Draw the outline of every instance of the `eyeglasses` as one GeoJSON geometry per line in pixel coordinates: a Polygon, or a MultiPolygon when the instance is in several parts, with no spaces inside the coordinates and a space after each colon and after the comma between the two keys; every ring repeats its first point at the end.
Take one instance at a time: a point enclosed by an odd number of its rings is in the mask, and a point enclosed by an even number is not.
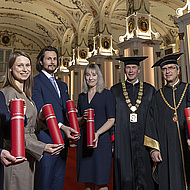
{"type": "Polygon", "coordinates": [[[168,68],[164,68],[160,69],[163,71],[161,72],[166,72],[168,69],[168,71],[172,71],[176,69],[176,67],[174,66],[169,66],[168,68]]]}

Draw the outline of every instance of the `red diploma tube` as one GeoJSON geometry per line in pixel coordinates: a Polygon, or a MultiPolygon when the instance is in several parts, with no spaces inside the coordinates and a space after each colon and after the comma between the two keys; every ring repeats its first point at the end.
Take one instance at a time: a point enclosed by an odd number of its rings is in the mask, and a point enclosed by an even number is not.
{"type": "Polygon", "coordinates": [[[80,135],[80,131],[78,122],[77,118],[76,111],[75,107],[74,102],[73,100],[68,100],[66,103],[67,109],[69,120],[69,121],[71,128],[72,128],[78,132],[78,134],[73,134],[75,133],[71,134],[74,136],[78,136],[80,135]]]}
{"type": "Polygon", "coordinates": [[[88,147],[92,147],[96,144],[92,141],[95,139],[94,121],[94,109],[90,108],[91,109],[88,109],[87,124],[87,145],[88,147]]]}
{"type": "Polygon", "coordinates": [[[189,138],[190,136],[190,108],[186,108],[185,111],[186,120],[189,134],[189,138]]]}
{"type": "Polygon", "coordinates": [[[47,125],[48,125],[52,140],[54,144],[64,145],[64,142],[62,137],[61,132],[59,128],[55,114],[53,108],[51,104],[47,104],[42,107],[44,108],[42,108],[46,119],[47,125]]]}
{"type": "Polygon", "coordinates": [[[24,158],[25,156],[25,143],[24,126],[24,101],[20,99],[16,99],[11,101],[11,154],[18,159],[20,158],[24,158]]]}

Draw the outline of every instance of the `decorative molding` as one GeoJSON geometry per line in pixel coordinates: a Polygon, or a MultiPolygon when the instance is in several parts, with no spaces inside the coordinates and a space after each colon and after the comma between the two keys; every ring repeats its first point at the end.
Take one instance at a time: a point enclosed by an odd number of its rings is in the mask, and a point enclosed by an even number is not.
{"type": "Polygon", "coordinates": [[[141,0],[141,2],[139,6],[139,8],[135,9],[134,8],[132,13],[134,12],[138,12],[144,5],[144,9],[149,15],[150,13],[147,8],[144,0],[141,0]]]}
{"type": "Polygon", "coordinates": [[[6,23],[2,22],[2,24],[0,21],[0,25],[4,24],[3,25],[15,26],[19,28],[22,28],[36,34],[44,37],[50,37],[51,39],[51,36],[47,36],[37,32],[28,28],[21,25],[19,25],[12,23],[6,23]]]}
{"type": "Polygon", "coordinates": [[[50,9],[45,9],[48,10],[50,14],[51,14],[59,20],[61,24],[63,24],[67,29],[69,26],[69,25],[66,19],[59,14],[55,11],[50,9]]]}
{"type": "MultiPolygon", "coordinates": [[[[127,26],[117,23],[111,22],[112,25],[117,25],[122,27],[126,27],[127,26]]],[[[117,27],[117,29],[118,29],[118,28],[117,27]]]]}
{"type": "Polygon", "coordinates": [[[68,35],[67,36],[64,41],[64,44],[66,44],[70,43],[71,37],[72,36],[68,35]]]}
{"type": "Polygon", "coordinates": [[[47,34],[47,36],[51,38],[51,34],[49,34],[49,31],[42,25],[38,23],[36,23],[36,27],[41,30],[46,34],[47,34]]]}
{"type": "Polygon", "coordinates": [[[98,15],[96,10],[94,9],[92,5],[90,5],[90,7],[93,17],[96,17],[98,15]]]}
{"type": "Polygon", "coordinates": [[[113,14],[111,18],[113,19],[117,19],[121,21],[125,19],[126,19],[126,15],[124,14],[114,14],[114,16],[113,14]]]}
{"type": "Polygon", "coordinates": [[[78,32],[77,31],[74,25],[71,23],[72,28],[74,33],[78,32]]]}
{"type": "Polygon", "coordinates": [[[106,30],[108,34],[111,35],[113,35],[109,32],[107,24],[105,24],[103,30],[101,32],[99,31],[100,34],[103,34],[106,30]]]}
{"type": "Polygon", "coordinates": [[[4,13],[0,13],[0,17],[2,18],[7,17],[5,18],[17,19],[28,20],[24,18],[25,17],[18,14],[14,14],[4,13]]]}
{"type": "Polygon", "coordinates": [[[110,8],[112,5],[110,1],[109,4],[105,6],[104,17],[109,17],[110,13],[110,8]]]}
{"type": "Polygon", "coordinates": [[[34,47],[32,43],[27,44],[22,41],[23,40],[16,37],[15,40],[15,42],[22,44],[24,48],[27,47],[28,48],[32,48],[33,50],[34,47]]]}
{"type": "Polygon", "coordinates": [[[59,34],[63,35],[65,33],[66,29],[66,27],[62,25],[60,26],[56,25],[52,25],[58,32],[59,34]]]}
{"type": "Polygon", "coordinates": [[[174,25],[170,25],[166,23],[162,20],[158,18],[153,15],[151,15],[151,17],[157,20],[163,24],[167,26],[172,28],[176,28],[176,26],[174,25]]]}
{"type": "Polygon", "coordinates": [[[86,14],[88,12],[86,10],[88,9],[86,8],[84,2],[83,4],[82,0],[70,0],[70,2],[71,2],[75,5],[76,5],[77,8],[80,9],[83,14],[86,14]]]}
{"type": "Polygon", "coordinates": [[[81,30],[81,33],[84,33],[86,31],[86,27],[88,22],[88,20],[85,20],[85,21],[81,30]]]}
{"type": "MultiPolygon", "coordinates": [[[[48,19],[36,13],[35,13],[21,9],[17,8],[5,7],[0,7],[0,9],[5,10],[19,11],[22,12],[30,14],[45,20],[51,23],[56,24],[63,24],[60,22],[55,22],[48,19]]],[[[9,15],[8,13],[7,15],[9,15]]]]}
{"type": "Polygon", "coordinates": [[[74,11],[76,12],[69,10],[66,11],[72,16],[72,18],[77,22],[79,22],[83,14],[79,11],[74,11]]]}
{"type": "Polygon", "coordinates": [[[127,16],[131,16],[129,15],[133,14],[134,10],[133,1],[132,0],[128,0],[128,7],[127,16]]]}
{"type": "Polygon", "coordinates": [[[67,48],[65,51],[61,56],[63,56],[63,57],[67,55],[70,57],[72,57],[72,56],[69,52],[67,48]]]}
{"type": "Polygon", "coordinates": [[[87,10],[86,12],[87,9],[85,5],[82,1],[78,0],[70,0],[68,1],[72,3],[77,7],[74,7],[68,6],[64,4],[60,1],[56,0],[52,0],[55,2],[64,7],[69,9],[78,10],[78,9],[84,14],[86,14],[87,10]]]}
{"type": "Polygon", "coordinates": [[[166,26],[166,28],[172,37],[172,38],[176,38],[178,35],[178,29],[177,28],[175,29],[167,28],[166,26]]]}
{"type": "Polygon", "coordinates": [[[37,40],[34,40],[28,37],[23,35],[24,34],[17,33],[13,33],[16,35],[21,36],[27,39],[35,44],[41,49],[43,48],[35,41],[37,40]]]}
{"type": "Polygon", "coordinates": [[[183,15],[183,11],[187,8],[188,8],[188,14],[190,11],[190,0],[187,0],[186,5],[182,8],[180,8],[176,9],[176,13],[178,17],[182,16],[183,15]]]}
{"type": "Polygon", "coordinates": [[[150,45],[155,45],[155,43],[151,40],[144,40],[146,41],[142,42],[142,44],[145,44],[149,46],[150,45]]]}
{"type": "Polygon", "coordinates": [[[29,3],[33,4],[34,1],[37,1],[35,0],[5,0],[5,2],[10,2],[19,3],[23,4],[21,3],[29,3]]]}
{"type": "Polygon", "coordinates": [[[13,46],[15,39],[15,34],[14,34],[11,32],[7,30],[2,30],[4,31],[0,31],[0,43],[1,45],[9,47],[7,46],[13,46]]]}
{"type": "Polygon", "coordinates": [[[104,58],[107,60],[113,60],[112,56],[108,56],[104,58]]]}

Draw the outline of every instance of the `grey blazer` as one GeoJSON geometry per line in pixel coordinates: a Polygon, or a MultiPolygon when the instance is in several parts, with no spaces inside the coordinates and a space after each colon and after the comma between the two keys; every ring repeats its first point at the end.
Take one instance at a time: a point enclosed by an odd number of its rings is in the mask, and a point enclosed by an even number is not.
{"type": "MultiPolygon", "coordinates": [[[[33,190],[34,180],[35,164],[35,160],[41,161],[39,160],[42,158],[44,149],[46,144],[40,141],[38,141],[35,132],[40,130],[38,127],[39,120],[37,118],[37,110],[35,104],[30,100],[22,93],[22,94],[17,92],[14,88],[10,87],[6,87],[1,90],[5,97],[7,105],[10,99],[19,98],[26,100],[26,110],[27,124],[25,127],[25,145],[26,155],[27,161],[26,161],[21,164],[15,165],[5,168],[4,173],[4,190],[10,190],[14,189],[25,190],[33,190]]],[[[10,141],[6,141],[5,143],[6,149],[10,149],[10,141]]]]}

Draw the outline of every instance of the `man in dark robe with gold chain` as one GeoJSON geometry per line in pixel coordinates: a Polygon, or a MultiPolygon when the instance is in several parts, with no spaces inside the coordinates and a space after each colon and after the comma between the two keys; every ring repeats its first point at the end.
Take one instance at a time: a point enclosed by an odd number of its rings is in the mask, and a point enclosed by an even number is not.
{"type": "Polygon", "coordinates": [[[190,180],[190,152],[188,149],[188,145],[190,145],[185,116],[184,109],[186,108],[189,101],[188,95],[190,91],[189,85],[186,83],[180,82],[179,77],[180,69],[177,63],[177,59],[181,56],[182,53],[175,53],[164,57],[157,61],[152,67],[160,66],[162,71],[163,76],[167,83],[164,87],[157,91],[151,102],[147,116],[146,128],[144,142],[145,146],[149,147],[151,156],[154,163],[153,172],[153,177],[155,181],[158,185],[158,190],[186,190],[189,188],[190,180]]]}
{"type": "Polygon", "coordinates": [[[114,159],[114,190],[154,190],[154,185],[153,180],[151,174],[151,159],[149,153],[145,148],[143,144],[144,142],[144,134],[146,117],[149,104],[152,98],[153,94],[155,94],[155,88],[149,84],[138,80],[138,76],[140,72],[140,68],[139,63],[148,57],[122,57],[124,58],[117,58],[125,63],[124,70],[127,80],[117,84],[112,87],[111,90],[115,98],[116,104],[116,111],[115,134],[114,159]]]}

